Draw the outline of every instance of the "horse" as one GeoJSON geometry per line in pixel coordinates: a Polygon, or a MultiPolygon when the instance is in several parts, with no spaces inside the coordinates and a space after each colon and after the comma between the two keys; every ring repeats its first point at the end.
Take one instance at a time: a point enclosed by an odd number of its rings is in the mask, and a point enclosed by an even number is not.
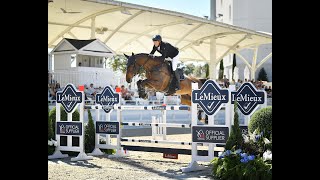
{"type": "Polygon", "coordinates": [[[181,104],[187,105],[191,106],[192,83],[198,83],[200,89],[202,85],[206,79],[198,79],[194,77],[183,75],[186,77],[182,80],[180,80],[180,89],[175,92],[168,92],[170,88],[169,87],[172,81],[175,81],[174,76],[171,72],[171,67],[164,60],[161,56],[149,56],[149,54],[142,53],[136,54],[136,56],[133,52],[131,56],[124,54],[127,59],[126,82],[131,83],[134,76],[138,74],[141,67],[145,70],[147,79],[137,81],[139,96],[141,98],[146,98],[145,88],[156,91],[157,92],[161,92],[170,94],[181,95],[181,104]]]}

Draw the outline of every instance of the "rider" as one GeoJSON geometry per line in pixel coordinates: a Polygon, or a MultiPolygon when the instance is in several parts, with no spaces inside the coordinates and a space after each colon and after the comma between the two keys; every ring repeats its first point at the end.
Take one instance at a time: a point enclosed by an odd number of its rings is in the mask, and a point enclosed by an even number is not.
{"type": "Polygon", "coordinates": [[[152,57],[156,50],[157,51],[161,54],[163,58],[171,58],[172,62],[172,69],[174,72],[175,76],[177,80],[177,86],[176,90],[180,90],[180,76],[178,72],[177,70],[176,72],[178,62],[179,60],[179,49],[173,46],[169,43],[162,41],[162,37],[159,35],[155,35],[152,39],[154,44],[153,48],[150,54],[152,57]]]}

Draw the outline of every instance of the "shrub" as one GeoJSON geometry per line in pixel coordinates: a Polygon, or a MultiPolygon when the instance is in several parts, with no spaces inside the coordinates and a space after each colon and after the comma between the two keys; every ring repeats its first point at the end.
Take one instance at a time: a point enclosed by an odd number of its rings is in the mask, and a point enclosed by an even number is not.
{"type": "Polygon", "coordinates": [[[88,110],[88,122],[86,126],[85,127],[85,151],[86,153],[90,153],[94,150],[95,146],[95,128],[94,124],[90,110],[88,110]]]}
{"type": "Polygon", "coordinates": [[[263,108],[257,111],[253,114],[249,123],[248,129],[252,134],[256,129],[258,134],[259,133],[263,132],[264,136],[269,139],[272,139],[269,137],[272,137],[272,106],[268,106],[270,107],[263,108]]]}
{"type": "MultiPolygon", "coordinates": [[[[49,117],[49,103],[48,106],[48,140],[51,140],[54,136],[52,126],[52,122],[50,118],[49,117]]],[[[53,153],[55,149],[55,147],[53,146],[49,146],[48,144],[48,155],[54,154],[53,153]]]]}
{"type": "Polygon", "coordinates": [[[52,140],[50,139],[54,137],[53,131],[54,132],[52,128],[53,128],[52,123],[52,121],[49,117],[49,111],[50,113],[49,107],[49,103],[48,106],[48,140],[52,140]]]}
{"type": "Polygon", "coordinates": [[[237,103],[235,100],[234,109],[234,125],[232,127],[230,135],[227,140],[226,144],[225,149],[230,150],[233,148],[237,149],[241,148],[241,147],[243,143],[243,139],[241,131],[239,125],[239,117],[237,109],[237,103]]]}
{"type": "Polygon", "coordinates": [[[268,160],[264,161],[262,157],[258,156],[251,155],[246,153],[241,153],[241,150],[233,151],[228,150],[219,157],[215,157],[212,161],[213,167],[212,175],[213,173],[214,178],[222,179],[235,180],[249,180],[253,179],[266,180],[272,180],[272,163],[268,160]]]}

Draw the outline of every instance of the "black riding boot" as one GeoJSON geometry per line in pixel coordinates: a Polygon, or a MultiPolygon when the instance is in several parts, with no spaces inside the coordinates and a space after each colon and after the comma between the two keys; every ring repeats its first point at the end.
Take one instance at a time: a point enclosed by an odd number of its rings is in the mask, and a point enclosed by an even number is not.
{"type": "Polygon", "coordinates": [[[178,71],[176,71],[178,70],[174,71],[175,76],[177,81],[176,86],[176,90],[180,90],[180,76],[178,71]]]}

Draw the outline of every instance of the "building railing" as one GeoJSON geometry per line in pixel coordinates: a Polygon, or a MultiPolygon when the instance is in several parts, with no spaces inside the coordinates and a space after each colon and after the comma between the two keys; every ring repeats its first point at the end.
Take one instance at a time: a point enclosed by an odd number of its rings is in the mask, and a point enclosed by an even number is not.
{"type": "Polygon", "coordinates": [[[63,87],[70,83],[74,84],[76,86],[83,85],[85,84],[89,86],[92,82],[94,85],[94,87],[104,87],[111,84],[115,84],[115,80],[113,74],[110,72],[105,72],[99,71],[95,72],[85,71],[76,71],[62,70],[58,70],[54,72],[51,72],[52,78],[51,77],[52,81],[51,83],[59,83],[61,87],[63,87]]]}

